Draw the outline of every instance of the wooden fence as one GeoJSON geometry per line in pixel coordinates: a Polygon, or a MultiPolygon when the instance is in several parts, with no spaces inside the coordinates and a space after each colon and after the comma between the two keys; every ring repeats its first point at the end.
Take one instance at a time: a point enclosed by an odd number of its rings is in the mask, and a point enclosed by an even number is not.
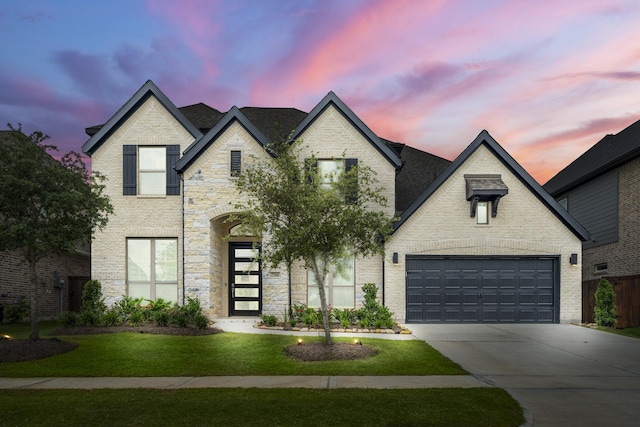
{"type": "MultiPolygon", "coordinates": [[[[614,291],[616,295],[616,309],[617,319],[616,328],[624,328],[640,326],[640,274],[634,276],[612,277],[605,277],[613,286],[614,291]]],[[[582,316],[585,323],[594,323],[595,293],[600,279],[585,281],[582,283],[583,297],[582,316]]]]}

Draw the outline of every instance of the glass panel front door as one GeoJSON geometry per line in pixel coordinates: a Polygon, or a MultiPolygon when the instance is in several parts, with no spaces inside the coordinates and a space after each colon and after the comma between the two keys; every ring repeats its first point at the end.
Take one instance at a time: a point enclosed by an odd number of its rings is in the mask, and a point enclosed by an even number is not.
{"type": "Polygon", "coordinates": [[[249,242],[229,242],[229,280],[230,284],[229,289],[229,316],[259,316],[261,312],[261,296],[262,292],[261,285],[261,264],[259,259],[260,249],[253,249],[253,243],[249,242]]]}

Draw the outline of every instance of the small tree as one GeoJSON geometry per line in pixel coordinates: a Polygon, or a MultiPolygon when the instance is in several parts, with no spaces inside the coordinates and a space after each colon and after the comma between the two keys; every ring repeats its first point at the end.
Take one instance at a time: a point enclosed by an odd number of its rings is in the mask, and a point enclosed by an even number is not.
{"type": "Polygon", "coordinates": [[[617,319],[615,308],[615,300],[616,298],[615,293],[611,284],[608,280],[603,278],[599,281],[597,289],[595,293],[595,305],[594,314],[595,322],[600,326],[611,327],[615,326],[617,319]]]}
{"type": "Polygon", "coordinates": [[[90,174],[79,153],[69,152],[57,161],[47,152],[58,148],[44,143],[49,137],[38,130],[26,136],[19,125],[17,129],[10,125],[9,137],[0,142],[0,251],[17,251],[28,264],[31,287],[31,339],[39,339],[37,315],[38,301],[38,287],[36,268],[38,261],[47,256],[74,252],[78,244],[89,242],[94,228],[102,229],[107,223],[108,215],[114,211],[107,195],[102,195],[104,177],[98,173],[90,174]]]}
{"type": "Polygon", "coordinates": [[[256,161],[254,165],[246,168],[235,182],[240,194],[248,196],[245,202],[236,205],[239,214],[233,217],[241,220],[244,227],[254,235],[262,235],[266,241],[263,246],[262,255],[265,265],[275,267],[284,264],[288,266],[295,260],[301,260],[312,273],[318,287],[326,344],[331,343],[328,305],[324,285],[330,266],[335,265],[340,268],[341,260],[348,256],[370,256],[383,253],[384,238],[390,234],[394,218],[381,210],[388,205],[382,188],[378,187],[372,170],[367,167],[353,166],[330,179],[315,169],[316,157],[303,159],[301,141],[272,144],[267,148],[274,157],[273,161],[265,162],[256,161]]]}

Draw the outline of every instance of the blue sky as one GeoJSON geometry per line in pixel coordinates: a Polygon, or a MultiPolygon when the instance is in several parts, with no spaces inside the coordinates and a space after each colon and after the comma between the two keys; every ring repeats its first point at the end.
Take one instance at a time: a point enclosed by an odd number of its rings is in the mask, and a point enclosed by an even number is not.
{"type": "Polygon", "coordinates": [[[151,78],[178,107],[203,102],[222,111],[236,106],[294,107],[308,112],[328,91],[333,91],[380,136],[407,144],[452,160],[485,128],[496,140],[542,184],[608,133],[616,133],[640,118],[640,4],[636,0],[582,1],[365,0],[283,1],[142,0],[76,1],[0,0],[0,117],[4,123],[22,123],[25,131],[42,130],[61,151],[78,150],[87,138],[83,128],[105,122],[147,80],[151,78]]]}

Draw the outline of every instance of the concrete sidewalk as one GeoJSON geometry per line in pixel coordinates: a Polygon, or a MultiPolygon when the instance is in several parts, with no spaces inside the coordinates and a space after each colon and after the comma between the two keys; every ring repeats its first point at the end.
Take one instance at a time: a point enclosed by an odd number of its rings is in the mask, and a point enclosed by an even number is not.
{"type": "Polygon", "coordinates": [[[40,390],[45,389],[107,389],[130,388],[169,389],[200,388],[297,388],[320,389],[357,388],[392,389],[437,388],[454,387],[459,388],[492,387],[486,383],[472,376],[209,376],[207,377],[90,377],[32,378],[0,378],[0,389],[40,390]]]}

